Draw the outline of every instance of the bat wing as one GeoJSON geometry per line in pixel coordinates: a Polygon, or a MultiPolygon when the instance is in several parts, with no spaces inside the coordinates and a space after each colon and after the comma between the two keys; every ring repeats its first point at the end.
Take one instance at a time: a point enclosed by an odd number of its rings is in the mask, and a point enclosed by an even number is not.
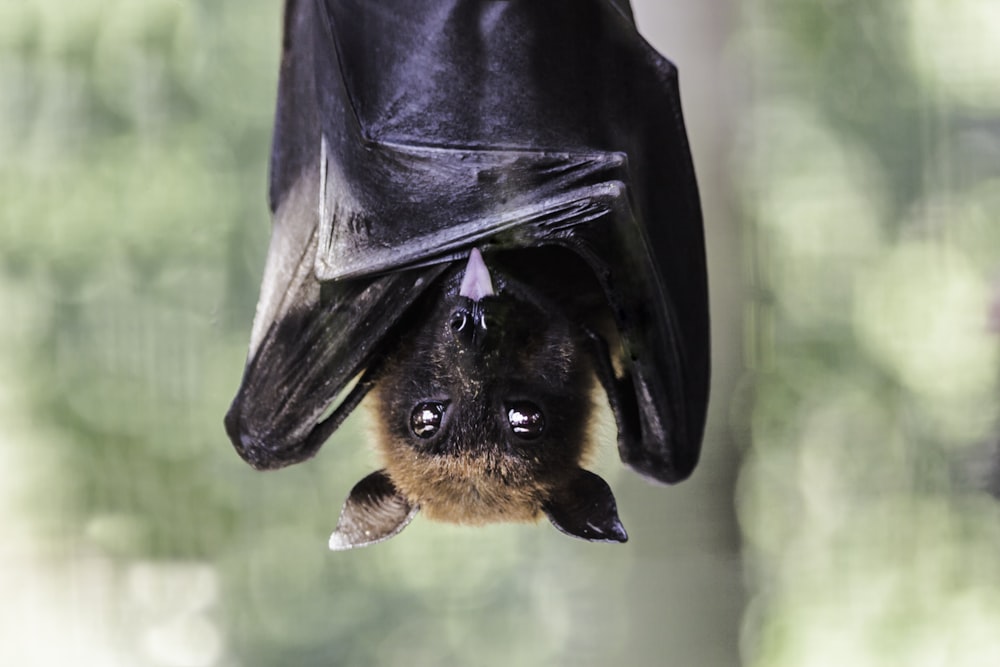
{"type": "Polygon", "coordinates": [[[618,419],[622,460],[649,477],[668,482],[686,478],[698,460],[708,389],[708,319],[703,235],[696,183],[680,109],[675,68],[637,35],[627,2],[608,0],[486,3],[468,0],[288,0],[270,196],[276,222],[244,382],[227,420],[232,438],[267,453],[262,468],[292,462],[316,450],[320,417],[352,377],[369,365],[379,341],[446,264],[476,246],[486,249],[560,245],[576,252],[592,266],[613,309],[626,353],[619,378],[606,383],[618,419]],[[272,408],[258,406],[264,392],[273,392],[272,408]]]}
{"type": "Polygon", "coordinates": [[[270,171],[269,201],[273,218],[273,228],[242,383],[225,419],[227,432],[240,455],[256,468],[277,468],[311,457],[362,398],[370,385],[362,378],[329,417],[323,417],[340,394],[370,366],[378,346],[412,302],[427,288],[446,266],[440,265],[347,281],[321,282],[316,272],[317,234],[320,218],[321,156],[321,127],[316,68],[324,65],[314,29],[318,5],[312,0],[288,0],[286,5],[282,59],[270,171]]]}

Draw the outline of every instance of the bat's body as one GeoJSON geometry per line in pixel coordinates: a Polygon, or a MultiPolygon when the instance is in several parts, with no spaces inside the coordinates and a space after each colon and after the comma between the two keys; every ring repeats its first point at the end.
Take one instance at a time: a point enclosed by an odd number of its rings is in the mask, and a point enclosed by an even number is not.
{"type": "Polygon", "coordinates": [[[276,468],[310,457],[370,389],[375,388],[384,469],[358,483],[347,503],[331,545],[338,549],[370,543],[397,533],[419,508],[432,517],[466,523],[532,519],[544,513],[563,531],[592,540],[625,540],[610,490],[600,478],[581,469],[594,379],[605,389],[618,424],[621,459],[647,477],[673,483],[689,475],[698,458],[708,392],[708,328],[704,246],[697,192],[677,94],[675,69],[636,34],[627,2],[606,0],[288,0],[270,188],[274,230],[243,383],[225,422],[236,448],[255,468],[276,468]],[[337,395],[357,377],[357,383],[324,420],[337,395]]]}

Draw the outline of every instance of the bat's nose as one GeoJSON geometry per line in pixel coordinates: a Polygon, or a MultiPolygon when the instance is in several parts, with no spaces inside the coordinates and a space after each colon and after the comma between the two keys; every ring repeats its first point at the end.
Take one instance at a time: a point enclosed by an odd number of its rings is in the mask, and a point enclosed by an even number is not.
{"type": "Polygon", "coordinates": [[[482,347],[487,338],[487,320],[484,310],[479,302],[474,302],[471,308],[460,307],[453,312],[450,321],[450,328],[456,339],[465,347],[478,349],[482,347]]]}

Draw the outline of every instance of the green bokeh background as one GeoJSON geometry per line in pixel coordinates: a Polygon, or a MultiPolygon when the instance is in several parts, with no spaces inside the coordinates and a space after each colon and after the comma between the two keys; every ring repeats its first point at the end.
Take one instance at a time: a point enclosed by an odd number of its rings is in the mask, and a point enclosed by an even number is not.
{"type": "Polygon", "coordinates": [[[1000,665],[1000,524],[996,502],[1000,336],[988,326],[991,303],[1000,303],[1000,7],[994,0],[753,0],[742,3],[652,0],[634,2],[640,30],[680,66],[684,105],[705,207],[713,302],[714,389],[703,463],[691,480],[671,489],[651,486],[618,464],[610,415],[603,417],[596,468],[612,484],[632,540],[623,547],[584,544],[542,525],[463,529],[418,520],[400,537],[371,549],[333,555],[324,548],[347,489],[374,466],[362,410],[310,462],[271,474],[251,471],[229,447],[220,422],[240,378],[268,235],[265,189],[281,22],[279,0],[0,0],[0,664],[186,667],[302,665],[755,665],[1000,665]]]}

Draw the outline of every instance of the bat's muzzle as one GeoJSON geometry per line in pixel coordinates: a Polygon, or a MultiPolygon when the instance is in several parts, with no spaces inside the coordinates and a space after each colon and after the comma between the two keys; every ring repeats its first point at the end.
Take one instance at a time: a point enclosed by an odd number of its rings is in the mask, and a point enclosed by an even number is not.
{"type": "Polygon", "coordinates": [[[464,303],[453,311],[450,321],[450,328],[455,337],[464,347],[477,350],[482,348],[488,336],[488,323],[492,318],[487,318],[486,307],[486,298],[495,296],[492,278],[481,253],[478,248],[472,248],[459,288],[459,300],[464,303]]]}
{"type": "Polygon", "coordinates": [[[453,312],[449,323],[452,332],[456,339],[465,347],[475,349],[481,349],[488,336],[487,317],[482,301],[473,301],[466,306],[460,306],[453,312]]]}

